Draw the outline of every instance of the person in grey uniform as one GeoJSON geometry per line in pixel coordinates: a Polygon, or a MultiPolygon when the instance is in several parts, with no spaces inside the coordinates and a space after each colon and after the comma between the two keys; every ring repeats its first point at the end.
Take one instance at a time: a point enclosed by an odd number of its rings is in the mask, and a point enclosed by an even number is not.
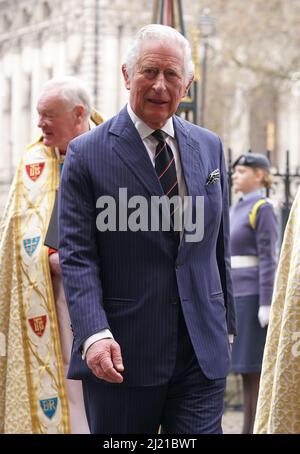
{"type": "Polygon", "coordinates": [[[234,190],[243,194],[236,204],[231,207],[230,214],[231,227],[230,231],[232,276],[233,280],[233,290],[236,304],[238,333],[233,345],[232,354],[232,372],[242,374],[244,410],[243,434],[252,433],[254,424],[261,368],[272,296],[276,261],[277,222],[272,203],[266,196],[266,189],[271,187],[270,163],[267,158],[260,154],[250,153],[241,156],[233,163],[234,172],[232,178],[234,190]]]}

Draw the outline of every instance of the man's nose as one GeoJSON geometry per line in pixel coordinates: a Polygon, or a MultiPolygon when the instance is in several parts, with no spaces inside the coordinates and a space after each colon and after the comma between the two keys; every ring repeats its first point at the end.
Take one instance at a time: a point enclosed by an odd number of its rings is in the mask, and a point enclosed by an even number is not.
{"type": "Polygon", "coordinates": [[[38,118],[38,122],[37,125],[40,129],[41,128],[45,125],[45,121],[44,121],[43,117],[39,116],[38,118]]]}
{"type": "Polygon", "coordinates": [[[162,72],[158,74],[155,80],[153,87],[154,89],[159,91],[165,89],[166,85],[165,81],[165,77],[163,73],[162,72]]]}

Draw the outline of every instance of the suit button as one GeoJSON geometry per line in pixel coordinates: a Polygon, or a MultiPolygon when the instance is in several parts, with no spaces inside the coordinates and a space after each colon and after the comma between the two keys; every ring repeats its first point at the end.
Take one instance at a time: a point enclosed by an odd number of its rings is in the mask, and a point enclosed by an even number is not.
{"type": "Polygon", "coordinates": [[[182,266],[182,263],[178,262],[175,263],[175,268],[178,269],[182,266]]]}
{"type": "Polygon", "coordinates": [[[172,298],[171,301],[172,306],[173,305],[177,305],[179,302],[178,298],[172,298]]]}

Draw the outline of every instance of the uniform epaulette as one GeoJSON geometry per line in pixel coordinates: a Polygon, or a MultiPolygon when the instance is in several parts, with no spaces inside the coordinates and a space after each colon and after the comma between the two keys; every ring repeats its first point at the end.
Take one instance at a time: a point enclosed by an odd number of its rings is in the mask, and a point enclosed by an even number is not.
{"type": "Polygon", "coordinates": [[[258,212],[261,206],[269,202],[269,199],[265,198],[261,198],[254,204],[249,215],[249,221],[252,228],[255,229],[256,225],[256,220],[258,212]]]}

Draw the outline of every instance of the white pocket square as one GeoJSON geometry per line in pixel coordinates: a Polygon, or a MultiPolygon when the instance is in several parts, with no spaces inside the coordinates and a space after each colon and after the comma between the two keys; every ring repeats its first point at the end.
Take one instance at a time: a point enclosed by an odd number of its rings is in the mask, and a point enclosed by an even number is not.
{"type": "Polygon", "coordinates": [[[213,184],[220,180],[220,172],[219,168],[217,168],[209,174],[206,181],[206,185],[213,184]]]}

